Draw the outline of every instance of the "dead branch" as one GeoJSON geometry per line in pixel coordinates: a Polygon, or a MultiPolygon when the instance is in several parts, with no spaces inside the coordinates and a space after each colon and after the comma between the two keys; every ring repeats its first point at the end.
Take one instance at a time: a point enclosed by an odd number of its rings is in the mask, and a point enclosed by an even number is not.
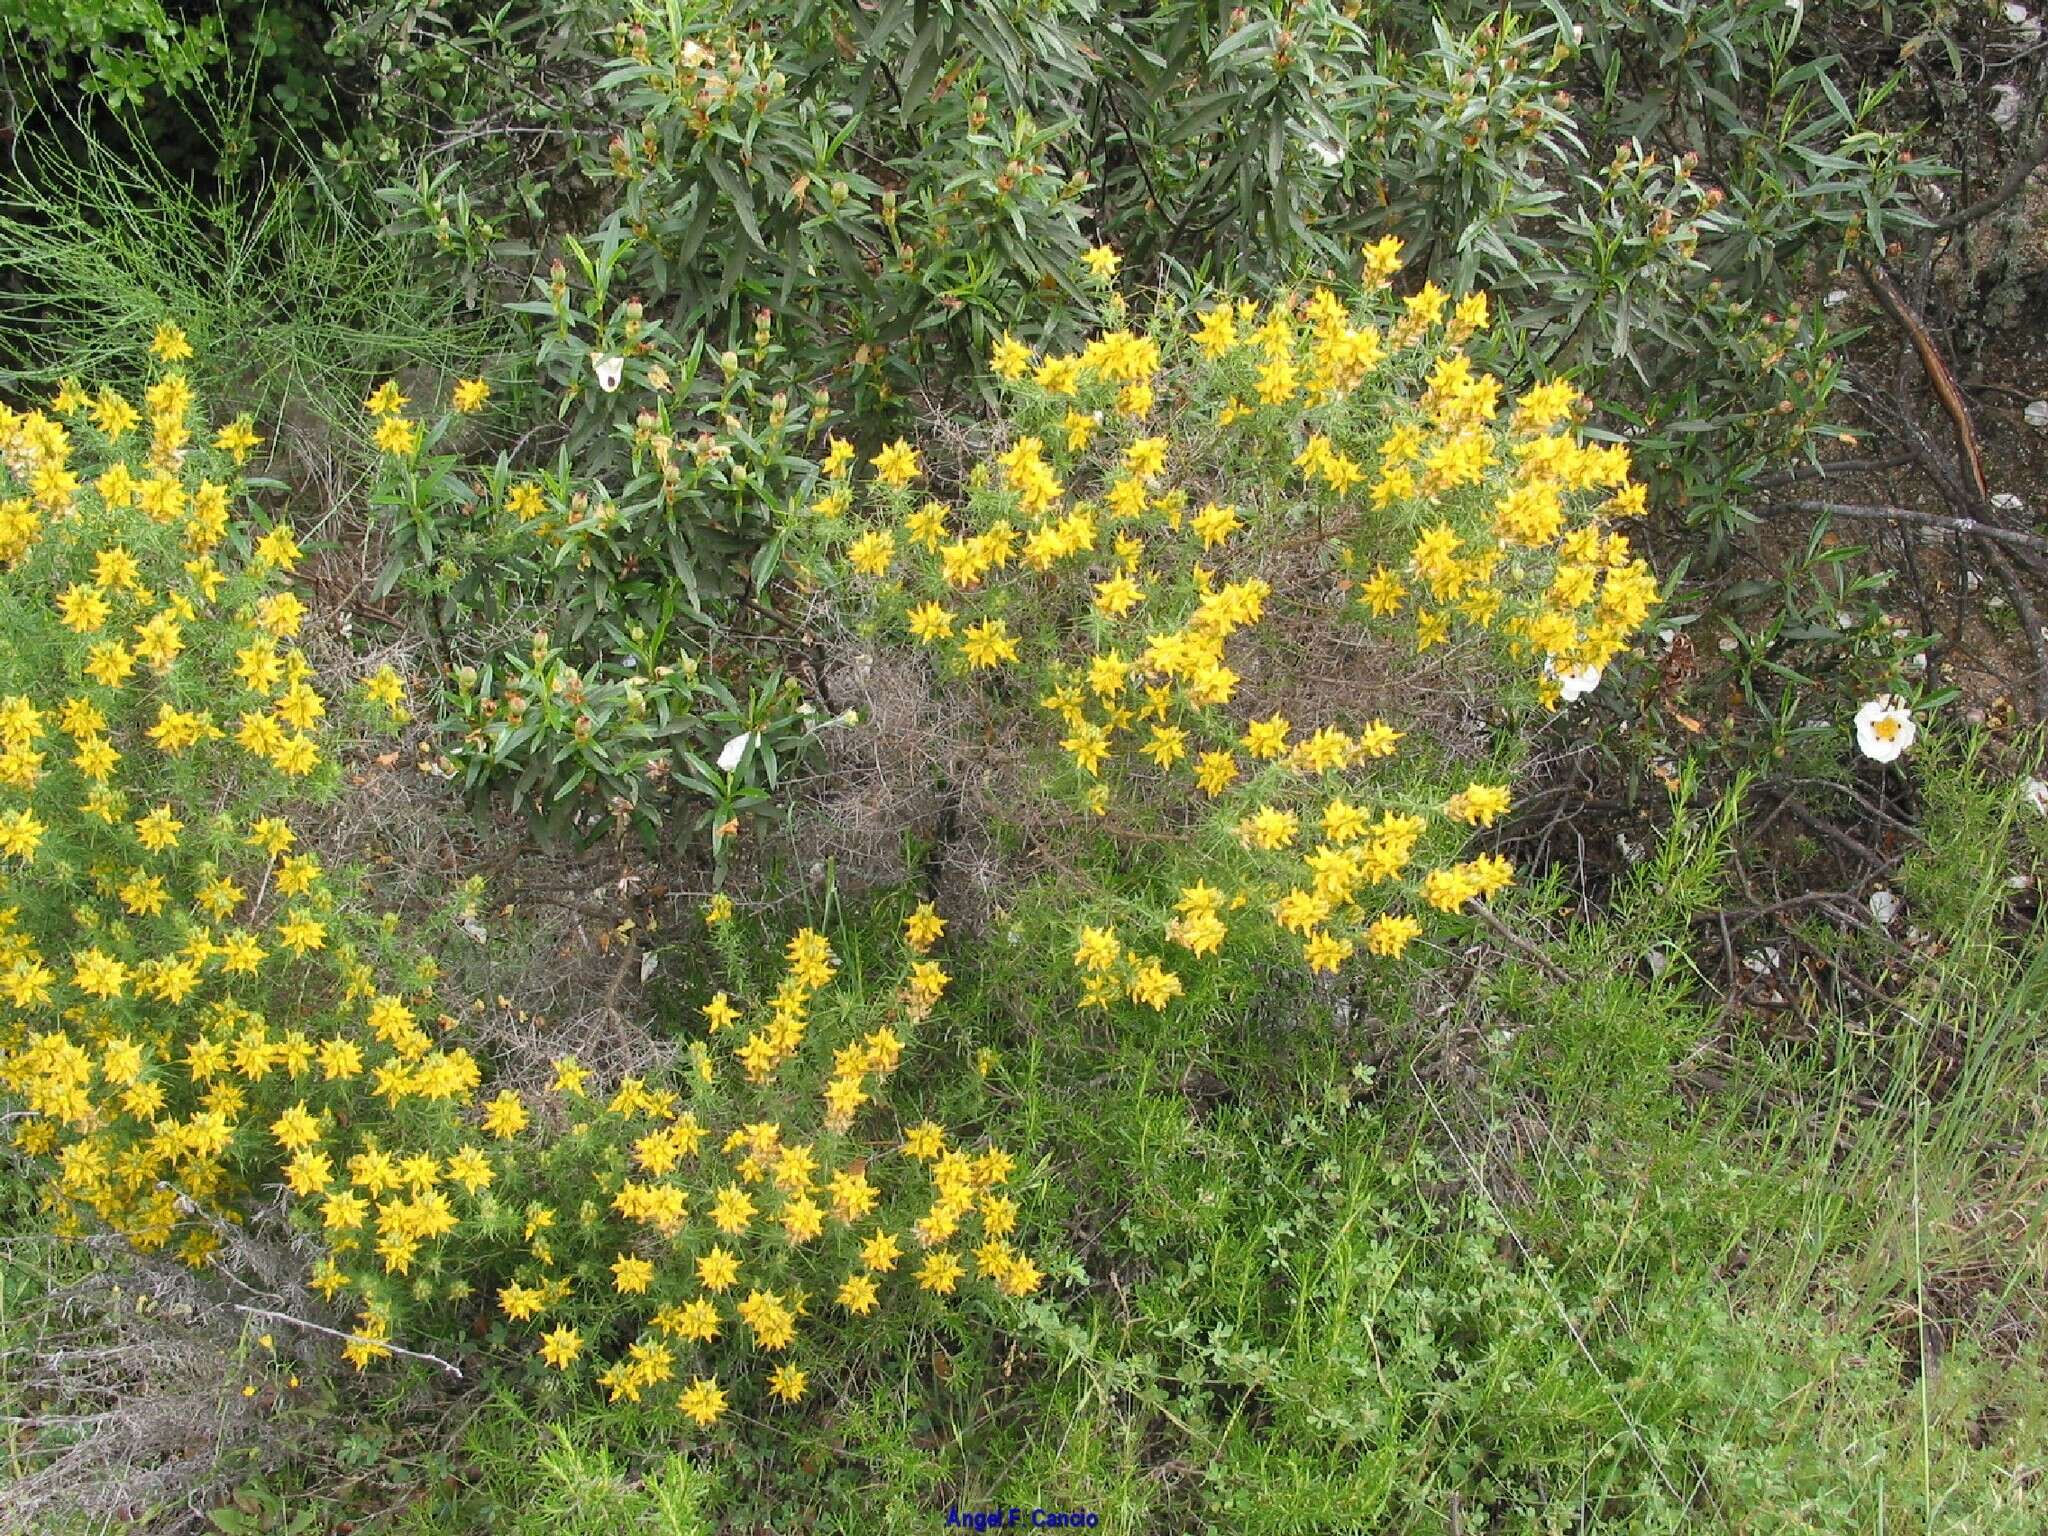
{"type": "Polygon", "coordinates": [[[1899,522],[1933,527],[2004,543],[2040,554],[2048,554],[2048,537],[2002,527],[1973,518],[1943,515],[1892,506],[1851,504],[1804,500],[1773,502],[1765,511],[1798,511],[1867,520],[1895,520],[1899,522]]]}
{"type": "Polygon", "coordinates": [[[232,1303],[232,1310],[310,1331],[347,1342],[364,1344],[392,1354],[433,1364],[457,1379],[462,1379],[464,1374],[458,1366],[433,1354],[411,1350],[383,1340],[337,1329],[279,1312],[232,1303]]]}

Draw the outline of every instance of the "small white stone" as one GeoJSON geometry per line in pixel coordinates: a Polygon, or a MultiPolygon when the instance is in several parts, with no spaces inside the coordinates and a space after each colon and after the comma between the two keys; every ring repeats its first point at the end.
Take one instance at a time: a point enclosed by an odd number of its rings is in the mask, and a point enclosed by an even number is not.
{"type": "Polygon", "coordinates": [[[2028,425],[2038,429],[2048,429],[2048,399],[2031,401],[2024,409],[2024,419],[2028,425]]]}
{"type": "Polygon", "coordinates": [[[1994,509],[2004,512],[2018,512],[2024,510],[2024,503],[2018,495],[2008,492],[2000,492],[1991,497],[1991,504],[1994,509]]]}
{"type": "Polygon", "coordinates": [[[1994,103],[1990,110],[1989,115],[1993,124],[2003,131],[2010,131],[2017,125],[2023,102],[2023,95],[2019,87],[2009,82],[2001,82],[1993,87],[1994,103]]]}
{"type": "Polygon", "coordinates": [[[2048,781],[2037,777],[2031,777],[2025,783],[2022,790],[2023,800],[2038,814],[2048,817],[2048,781]]]}
{"type": "Polygon", "coordinates": [[[1900,897],[1886,889],[1873,890],[1868,900],[1870,911],[1879,924],[1888,927],[1894,924],[1902,913],[1904,904],[1900,897]]]}
{"type": "Polygon", "coordinates": [[[1835,288],[1827,292],[1823,301],[1825,307],[1832,308],[1837,307],[1847,301],[1850,296],[1849,290],[1845,288],[1835,288]]]}

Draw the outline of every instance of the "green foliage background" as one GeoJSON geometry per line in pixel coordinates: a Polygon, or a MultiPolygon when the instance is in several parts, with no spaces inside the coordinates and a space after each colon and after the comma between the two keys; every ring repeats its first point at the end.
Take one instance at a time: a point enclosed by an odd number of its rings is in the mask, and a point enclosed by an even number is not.
{"type": "MultiPolygon", "coordinates": [[[[1020,1318],[947,1328],[893,1319],[834,1340],[846,1388],[814,1409],[679,1450],[672,1424],[578,1395],[330,1373],[317,1348],[178,1326],[206,1309],[82,1245],[53,1242],[22,1173],[0,1171],[0,1466],[19,1497],[55,1468],[102,1487],[122,1406],[179,1377],[171,1338],[206,1342],[209,1418],[190,1492],[135,1495],[137,1525],[175,1530],[191,1505],[224,1532],[922,1529],[953,1503],[1091,1507],[1108,1529],[2033,1533],[2048,1399],[2040,1320],[2044,823],[2024,796],[2040,736],[1943,720],[1889,777],[1844,755],[1842,720],[1932,646],[1884,554],[1828,531],[1759,543],[1761,493],[1863,422],[1841,365],[1861,323],[1817,296],[1933,218],[1958,170],[1933,126],[1981,114],[1985,21],[1972,7],[1728,0],[1220,5],[1200,0],[696,0],[181,8],[0,2],[10,134],[0,217],[0,394],[17,406],[66,373],[123,380],[161,318],[191,329],[207,395],[250,409],[276,446],[267,509],[298,522],[317,558],[385,578],[338,647],[402,646],[440,686],[409,745],[480,792],[419,837],[514,872],[488,963],[435,936],[477,979],[506,952],[543,971],[561,938],[516,882],[558,855],[523,819],[579,770],[622,796],[656,755],[759,729],[778,755],[629,816],[658,835],[654,883],[705,884],[703,822],[781,803],[816,724],[793,710],[823,640],[778,607],[782,486],[739,529],[613,530],[569,572],[476,514],[512,478],[629,486],[641,397],[575,388],[634,318],[693,360],[661,430],[749,439],[769,412],[872,448],[932,411],[972,412],[993,340],[1068,341],[1094,318],[1075,258],[1108,243],[1132,286],[1182,297],[1214,278],[1269,292],[1354,263],[1363,240],[1403,237],[1413,277],[1489,288],[1505,318],[1490,362],[1517,379],[1567,370],[1652,478],[1674,627],[1702,658],[1683,695],[1675,650],[1653,650],[1593,700],[1594,743],[1506,920],[1527,949],[1461,936],[1441,971],[1315,991],[1276,952],[1243,948],[1152,1028],[1111,1027],[1065,1007],[1073,882],[1052,874],[1005,887],[892,1097],[900,1109],[1020,1136],[1049,1293],[1020,1318]],[[423,400],[481,374],[495,394],[400,501],[375,488],[360,398],[394,372],[423,400]],[[578,668],[607,728],[582,739],[568,710],[463,752],[494,687],[578,668]],[[627,689],[653,635],[711,658],[645,719],[627,689]],[[1745,960],[1783,950],[1805,981],[1778,1011],[1736,1007],[1745,960]],[[1866,921],[1873,885],[1902,897],[1911,933],[1866,921]],[[1810,886],[1758,929],[1774,876],[1810,886]],[[1863,874],[1846,898],[1819,888],[1845,854],[1863,874]]],[[[851,895],[831,867],[762,860],[850,954],[891,942],[912,888],[851,895]]],[[[1154,851],[1087,845],[1082,872],[1103,901],[1147,909],[1198,869],[1154,851]]],[[[654,1036],[684,1033],[689,946],[644,932],[654,1036]]],[[[1585,761],[1543,736],[1512,746],[1532,764],[1585,761]]],[[[37,1507],[37,1532],[104,1528],[37,1507]]],[[[570,866],[571,902],[613,879],[570,866]]]]}

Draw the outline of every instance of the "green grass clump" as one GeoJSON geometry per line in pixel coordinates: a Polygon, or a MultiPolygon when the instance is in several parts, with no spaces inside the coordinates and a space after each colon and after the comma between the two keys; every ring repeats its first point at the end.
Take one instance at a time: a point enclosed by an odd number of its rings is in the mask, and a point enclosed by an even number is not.
{"type": "MultiPolygon", "coordinates": [[[[381,373],[402,367],[449,373],[465,370],[492,346],[491,327],[462,319],[459,297],[425,280],[420,260],[405,247],[381,239],[375,221],[329,186],[316,161],[286,144],[267,163],[224,172],[217,186],[200,185],[172,170],[146,142],[112,137],[52,109],[22,125],[14,158],[0,180],[0,387],[51,383],[70,375],[101,383],[138,374],[157,324],[174,320],[190,335],[200,359],[193,379],[203,396],[254,412],[270,437],[289,408],[300,425],[354,420],[353,406],[381,373]]],[[[204,131],[226,144],[247,138],[247,125],[230,102],[214,102],[204,131]]]]}

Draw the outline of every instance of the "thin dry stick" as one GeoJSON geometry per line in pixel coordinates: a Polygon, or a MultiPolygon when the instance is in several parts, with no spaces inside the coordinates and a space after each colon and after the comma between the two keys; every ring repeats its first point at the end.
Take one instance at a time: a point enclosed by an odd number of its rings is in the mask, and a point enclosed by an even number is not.
{"type": "Polygon", "coordinates": [[[1571,985],[1573,978],[1526,939],[1507,926],[1497,915],[1484,905],[1475,905],[1466,909],[1496,936],[1506,942],[1553,980],[1562,984],[1571,985]]]}
{"type": "Polygon", "coordinates": [[[1968,403],[1952,370],[1920,316],[1882,267],[1859,260],[1856,268],[1896,322],[1907,331],[1929,381],[1952,422],[1963,467],[1980,503],[1989,500],[1990,492],[1983,466],[1982,455],[1968,403]]]}
{"type": "Polygon", "coordinates": [[[348,1342],[365,1344],[385,1352],[434,1364],[457,1379],[463,1379],[463,1371],[453,1363],[432,1354],[410,1350],[387,1341],[337,1329],[279,1312],[232,1303],[232,1310],[304,1329],[348,1342]]]}
{"type": "Polygon", "coordinates": [[[1989,524],[1974,518],[1950,516],[1885,505],[1864,505],[1802,500],[1772,502],[1764,511],[1799,511],[1870,520],[1891,520],[1946,529],[1959,533],[2010,544],[2042,554],[2048,554],[2048,537],[1989,524]]]}
{"type": "Polygon", "coordinates": [[[2044,133],[2025,149],[2009,166],[1998,186],[1985,197],[1933,224],[1930,229],[1935,233],[1953,231],[1977,220],[2016,196],[2024,187],[2034,171],[2048,160],[2048,133],[2044,133]]]}

